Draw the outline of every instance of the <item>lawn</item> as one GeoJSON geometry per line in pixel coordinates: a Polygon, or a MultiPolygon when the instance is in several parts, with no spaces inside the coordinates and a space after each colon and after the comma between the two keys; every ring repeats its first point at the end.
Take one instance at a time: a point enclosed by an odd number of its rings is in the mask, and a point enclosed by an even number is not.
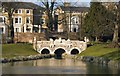
{"type": "Polygon", "coordinates": [[[94,45],[87,48],[86,50],[79,54],[79,56],[94,56],[99,57],[97,56],[104,57],[105,57],[109,59],[116,60],[120,60],[120,48],[111,48],[105,47],[108,45],[106,44],[102,43],[104,44],[94,44],[94,45]]]}
{"type": "Polygon", "coordinates": [[[18,44],[3,44],[2,47],[2,57],[8,57],[8,58],[17,56],[21,56],[32,55],[38,54],[33,48],[31,44],[27,44],[23,43],[25,44],[21,43],[16,43],[18,44]]]}

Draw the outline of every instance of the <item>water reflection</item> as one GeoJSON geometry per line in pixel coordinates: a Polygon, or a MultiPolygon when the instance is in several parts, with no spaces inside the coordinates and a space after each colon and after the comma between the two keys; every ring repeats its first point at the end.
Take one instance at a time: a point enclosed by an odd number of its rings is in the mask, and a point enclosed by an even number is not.
{"type": "Polygon", "coordinates": [[[27,61],[21,62],[9,63],[3,64],[3,73],[6,74],[118,74],[118,70],[119,72],[120,70],[119,68],[110,68],[106,66],[93,64],[88,63],[84,63],[84,62],[68,58],[58,59],[53,58],[49,59],[43,59],[39,60],[27,61]]]}
{"type": "Polygon", "coordinates": [[[55,54],[55,59],[62,59],[62,54],[55,54]]]}

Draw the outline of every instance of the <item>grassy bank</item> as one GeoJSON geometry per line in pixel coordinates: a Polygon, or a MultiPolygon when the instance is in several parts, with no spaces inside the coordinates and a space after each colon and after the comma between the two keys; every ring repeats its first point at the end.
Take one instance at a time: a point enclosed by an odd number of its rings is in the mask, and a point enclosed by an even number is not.
{"type": "Polygon", "coordinates": [[[19,43],[17,44],[3,44],[2,47],[2,57],[6,57],[11,58],[9,57],[21,56],[32,55],[39,54],[35,51],[34,50],[31,44],[27,44],[19,43]]]}
{"type": "Polygon", "coordinates": [[[92,56],[101,57],[105,57],[112,60],[120,60],[120,48],[111,48],[105,47],[108,45],[104,43],[101,44],[94,44],[94,45],[89,47],[84,51],[80,54],[78,55],[81,56],[92,56]]]}

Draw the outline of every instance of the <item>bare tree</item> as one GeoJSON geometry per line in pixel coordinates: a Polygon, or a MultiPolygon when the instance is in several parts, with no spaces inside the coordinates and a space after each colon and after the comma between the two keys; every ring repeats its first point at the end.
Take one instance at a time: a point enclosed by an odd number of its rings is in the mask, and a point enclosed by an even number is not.
{"type": "Polygon", "coordinates": [[[50,0],[52,1],[46,0],[41,0],[42,4],[45,6],[47,17],[47,25],[50,31],[54,30],[53,29],[53,25],[54,23],[53,18],[53,14],[55,3],[56,0],[50,0]]]}
{"type": "Polygon", "coordinates": [[[113,32],[114,30],[113,36],[113,40],[112,41],[114,45],[113,47],[119,47],[118,42],[119,37],[118,36],[119,30],[118,32],[119,28],[119,24],[120,25],[119,21],[120,19],[119,20],[120,14],[120,2],[118,3],[116,3],[115,6],[115,13],[113,13],[117,16],[116,17],[114,24],[114,28],[113,32]]]}
{"type": "Polygon", "coordinates": [[[9,36],[11,37],[11,42],[14,43],[14,33],[13,20],[13,13],[17,8],[18,5],[13,2],[2,2],[2,8],[7,12],[9,24],[8,22],[9,27],[8,25],[9,28],[7,29],[9,30],[8,35],[9,36]]]}

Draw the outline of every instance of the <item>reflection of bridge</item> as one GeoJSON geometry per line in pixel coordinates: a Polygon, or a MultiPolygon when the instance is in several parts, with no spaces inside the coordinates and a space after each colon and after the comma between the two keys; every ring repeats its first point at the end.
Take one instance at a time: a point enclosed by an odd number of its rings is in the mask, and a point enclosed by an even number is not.
{"type": "Polygon", "coordinates": [[[69,40],[62,39],[60,38],[55,40],[51,39],[49,40],[51,41],[36,41],[36,38],[34,38],[34,42],[33,46],[35,50],[39,52],[41,54],[64,54],[62,53],[71,54],[78,54],[85,50],[87,46],[87,43],[83,41],[75,40],[71,40],[67,39],[69,40]]]}

